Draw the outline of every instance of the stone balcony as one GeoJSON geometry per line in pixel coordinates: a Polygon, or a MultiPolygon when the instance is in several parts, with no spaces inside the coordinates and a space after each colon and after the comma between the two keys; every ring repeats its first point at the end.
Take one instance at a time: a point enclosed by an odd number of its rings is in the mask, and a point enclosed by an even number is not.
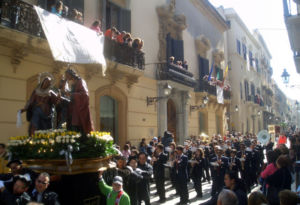
{"type": "MultiPolygon", "coordinates": [[[[198,80],[195,90],[195,92],[207,93],[208,94],[215,97],[217,96],[216,86],[212,85],[210,85],[208,81],[201,79],[202,80],[198,80]]],[[[227,90],[223,90],[223,96],[225,101],[230,101],[231,99],[231,91],[227,90]]]]}
{"type": "Polygon", "coordinates": [[[197,83],[192,73],[188,71],[183,68],[173,64],[164,63],[160,63],[157,67],[157,79],[160,80],[170,80],[190,87],[194,87],[196,84],[197,83]]]}
{"type": "MultiPolygon", "coordinates": [[[[14,72],[16,71],[18,66],[25,57],[30,53],[41,55],[48,58],[52,58],[49,46],[37,15],[32,5],[20,0],[10,1],[12,0],[3,0],[1,5],[0,28],[0,44],[11,49],[12,56],[11,57],[11,62],[14,68],[14,72]]],[[[104,55],[107,61],[107,73],[109,78],[114,82],[122,78],[126,78],[126,81],[129,87],[138,81],[138,78],[144,74],[145,62],[145,53],[134,48],[119,44],[106,38],[104,46],[104,55]]],[[[86,65],[86,79],[90,78],[101,69],[101,65],[86,65]]],[[[56,65],[62,66],[60,62],[55,62],[56,65]]]]}

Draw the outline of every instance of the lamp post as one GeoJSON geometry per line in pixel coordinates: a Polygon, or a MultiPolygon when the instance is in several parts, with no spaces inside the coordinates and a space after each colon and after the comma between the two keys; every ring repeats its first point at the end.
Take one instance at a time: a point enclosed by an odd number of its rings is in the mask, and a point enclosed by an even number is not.
{"type": "Polygon", "coordinates": [[[284,84],[287,86],[289,84],[289,80],[290,74],[286,71],[285,67],[284,70],[281,76],[282,79],[284,84]]]}
{"type": "Polygon", "coordinates": [[[163,94],[164,96],[155,97],[151,97],[147,96],[146,100],[147,104],[147,106],[154,104],[153,103],[158,101],[164,98],[166,98],[171,94],[172,88],[168,83],[164,85],[163,90],[163,94]]]}

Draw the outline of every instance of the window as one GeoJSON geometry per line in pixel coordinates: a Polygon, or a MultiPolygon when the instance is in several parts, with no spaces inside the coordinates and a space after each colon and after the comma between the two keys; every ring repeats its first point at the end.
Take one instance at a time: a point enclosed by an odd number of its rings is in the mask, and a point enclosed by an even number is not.
{"type": "Polygon", "coordinates": [[[241,101],[243,98],[243,87],[241,82],[240,84],[240,95],[241,101]]]}
{"type": "Polygon", "coordinates": [[[131,11],[120,7],[115,4],[111,3],[112,2],[107,2],[106,7],[106,29],[113,27],[115,27],[120,31],[132,32],[131,31],[131,11]]]}
{"type": "Polygon", "coordinates": [[[241,44],[239,40],[237,40],[237,51],[240,56],[241,54],[241,44]]]}
{"type": "Polygon", "coordinates": [[[245,92],[245,98],[247,101],[247,98],[249,94],[249,85],[247,81],[244,82],[245,92]]]}
{"type": "Polygon", "coordinates": [[[245,44],[242,44],[243,56],[244,60],[247,60],[247,48],[245,44]]]}
{"type": "Polygon", "coordinates": [[[116,100],[109,96],[101,96],[100,99],[100,130],[104,132],[110,132],[111,134],[111,136],[113,136],[116,143],[118,140],[118,103],[116,100]]]}
{"type": "Polygon", "coordinates": [[[251,83],[251,95],[254,96],[255,96],[255,88],[254,84],[251,83]]]}
{"type": "Polygon", "coordinates": [[[168,34],[166,38],[167,44],[167,58],[168,60],[170,56],[174,56],[175,58],[175,62],[178,61],[183,61],[184,59],[184,44],[183,40],[178,40],[174,39],[168,34]]]}
{"type": "Polygon", "coordinates": [[[249,58],[250,66],[253,66],[253,55],[251,51],[249,51],[249,58]]]}
{"type": "Polygon", "coordinates": [[[199,79],[204,79],[202,78],[206,75],[209,75],[209,63],[208,59],[204,58],[202,58],[202,57],[198,55],[198,59],[199,71],[199,79]]]}
{"type": "Polygon", "coordinates": [[[207,132],[206,127],[206,117],[205,113],[201,112],[199,112],[199,133],[205,133],[207,132]]]}
{"type": "Polygon", "coordinates": [[[216,114],[216,133],[219,134],[223,134],[221,133],[222,129],[221,131],[222,123],[222,119],[220,115],[216,114]]]}
{"type": "Polygon", "coordinates": [[[257,72],[260,73],[259,62],[257,58],[255,58],[255,63],[257,72]]]}

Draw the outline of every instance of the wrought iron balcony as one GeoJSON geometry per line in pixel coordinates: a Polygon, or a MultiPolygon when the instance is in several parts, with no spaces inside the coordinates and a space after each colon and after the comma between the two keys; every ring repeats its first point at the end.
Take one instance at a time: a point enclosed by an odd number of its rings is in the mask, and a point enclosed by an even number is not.
{"type": "Polygon", "coordinates": [[[216,87],[212,85],[209,84],[209,82],[202,79],[201,78],[198,82],[197,86],[195,90],[197,91],[195,92],[207,92],[209,94],[216,96],[217,92],[216,94],[216,87]]]}
{"type": "Polygon", "coordinates": [[[23,32],[36,36],[40,37],[44,37],[43,31],[40,22],[36,13],[32,5],[22,1],[18,0],[2,0],[2,2],[0,5],[0,19],[1,25],[23,32]]]}
{"type": "Polygon", "coordinates": [[[294,0],[294,2],[290,0],[283,0],[283,4],[284,14],[285,21],[288,32],[290,43],[291,48],[294,54],[294,59],[296,67],[298,73],[300,73],[300,1],[298,0],[294,0]]]}
{"type": "Polygon", "coordinates": [[[106,58],[116,62],[134,67],[136,67],[142,70],[146,69],[145,68],[145,53],[135,48],[127,46],[128,45],[118,43],[108,38],[105,38],[104,51],[104,55],[106,58]]]}
{"type": "Polygon", "coordinates": [[[223,91],[224,99],[229,100],[231,99],[231,91],[227,90],[225,90],[223,91]]]}
{"type": "MultiPolygon", "coordinates": [[[[42,27],[39,20],[35,10],[32,5],[20,0],[2,0],[2,4],[0,4],[0,21],[1,25],[13,29],[35,36],[45,38],[42,27]]],[[[143,52],[128,46],[122,45],[108,39],[106,38],[104,48],[104,56],[109,59],[116,62],[134,67],[141,69],[145,69],[145,55],[143,52]]]]}
{"type": "Polygon", "coordinates": [[[171,80],[182,84],[190,87],[194,87],[196,85],[196,81],[194,78],[192,73],[187,71],[185,69],[175,65],[164,63],[159,63],[157,69],[157,78],[160,80],[171,80]]]}

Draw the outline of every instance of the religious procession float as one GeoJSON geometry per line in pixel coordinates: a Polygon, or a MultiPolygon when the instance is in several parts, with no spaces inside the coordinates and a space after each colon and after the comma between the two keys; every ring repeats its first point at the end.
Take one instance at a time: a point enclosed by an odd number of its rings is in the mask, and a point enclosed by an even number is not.
{"type": "Polygon", "coordinates": [[[113,144],[113,139],[110,133],[96,131],[94,128],[89,107],[89,94],[87,85],[76,69],[76,64],[97,64],[97,68],[102,69],[103,74],[105,73],[106,63],[103,53],[104,39],[104,35],[98,35],[95,31],[46,11],[38,7],[34,6],[35,10],[48,42],[54,61],[59,62],[64,69],[60,71],[59,75],[54,79],[53,75],[49,72],[39,73],[38,78],[38,83],[25,106],[18,111],[17,120],[17,128],[22,122],[22,115],[26,114],[26,118],[29,123],[28,130],[28,134],[23,136],[11,136],[8,147],[11,154],[11,160],[19,159],[23,161],[23,166],[30,168],[36,172],[48,172],[51,176],[50,187],[60,195],[61,204],[100,204],[103,202],[98,198],[101,194],[97,185],[98,179],[98,169],[102,167],[108,167],[111,159],[117,152],[113,144]],[[59,29],[59,36],[56,34],[59,29]]]}

